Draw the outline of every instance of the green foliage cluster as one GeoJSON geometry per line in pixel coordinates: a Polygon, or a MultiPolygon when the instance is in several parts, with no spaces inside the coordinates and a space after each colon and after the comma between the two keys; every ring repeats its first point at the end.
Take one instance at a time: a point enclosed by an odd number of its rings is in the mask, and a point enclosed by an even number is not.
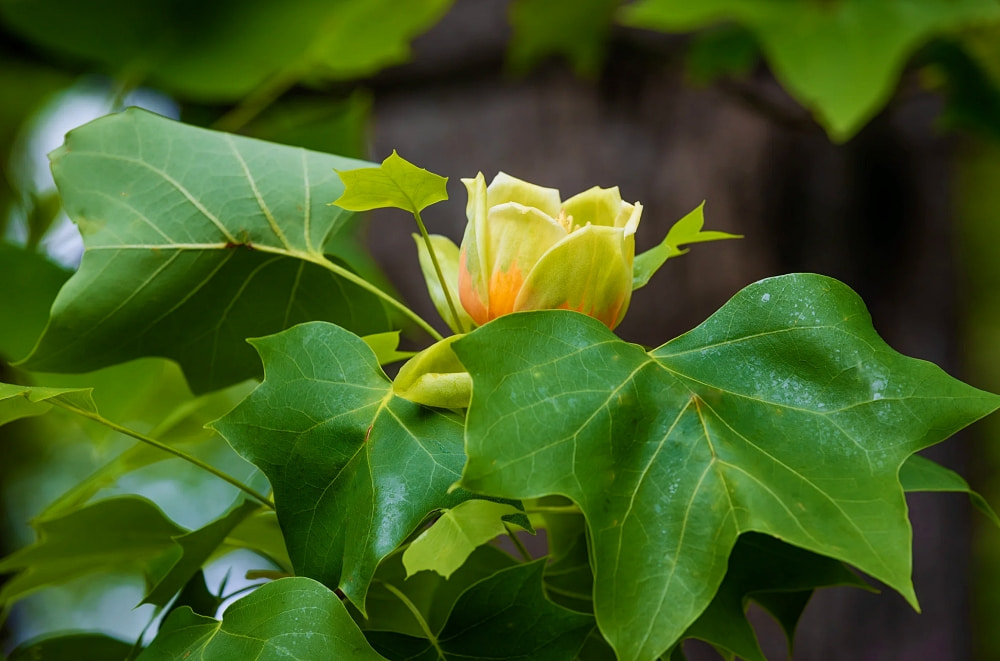
{"type": "MultiPolygon", "coordinates": [[[[398,349],[399,332],[442,338],[387,288],[357,240],[358,211],[392,206],[412,213],[422,234],[421,257],[438,310],[459,317],[419,212],[447,198],[443,179],[392,156],[381,165],[303,148],[311,124],[337,127],[320,147],[354,156],[367,101],[356,92],[331,109],[305,99],[277,101],[292,85],[314,88],[366,76],[406,58],[409,41],[441,18],[450,2],[422,0],[403,13],[389,0],[270,3],[113,3],[0,0],[0,19],[10,33],[61,61],[97,68],[128,87],[148,82],[184,101],[186,112],[228,129],[295,144],[280,144],[128,110],[75,129],[51,156],[59,203],[80,229],[86,252],[72,276],[34,252],[55,213],[8,168],[0,195],[0,228],[19,211],[26,245],[0,244],[0,278],[27,288],[1,301],[0,347],[5,362],[0,390],[0,424],[39,433],[32,423],[81,424],[88,436],[135,440],[105,466],[74,484],[33,521],[38,540],[0,560],[3,614],[29,596],[101,572],[132,572],[144,581],[143,603],[155,608],[156,633],[134,642],[78,631],[27,642],[10,657],[104,659],[680,659],[685,638],[705,640],[727,658],[765,659],[745,611],[751,601],[772,613],[790,639],[813,590],[831,585],[868,586],[853,568],[886,584],[916,607],[905,491],[965,491],[991,519],[997,517],[958,475],[916,454],[998,408],[1000,398],[955,380],[934,365],[899,355],[880,340],[858,295],[832,279],[799,273],[750,284],[697,328],[652,350],[628,343],[592,319],[567,311],[535,311],[500,318],[453,341],[453,350],[474,384],[469,408],[431,408],[401,397],[383,367],[410,356],[398,349]],[[224,487],[199,525],[182,525],[155,500],[114,486],[171,458],[224,487]],[[208,590],[203,568],[236,549],[254,551],[269,582],[220,609],[233,594],[208,590]],[[522,540],[545,533],[546,559],[531,559],[522,540]],[[490,543],[504,537],[518,557],[490,543]]],[[[727,21],[692,43],[692,71],[706,77],[749,70],[760,52],[788,91],[813,113],[834,140],[845,140],[886,103],[910,55],[928,38],[1000,16],[992,0],[684,3],[646,0],[619,10],[616,2],[546,3],[518,0],[512,7],[511,65],[526,70],[551,53],[563,54],[584,74],[597,72],[617,24],[691,33],[727,21]]],[[[1,75],[32,82],[0,116],[0,148],[11,151],[15,131],[46,94],[68,82],[63,71],[21,62],[1,75]]],[[[684,246],[731,236],[706,230],[701,207],[679,221],[660,245],[636,258],[633,285],[638,290],[684,246]]],[[[975,46],[954,42],[961,66],[942,70],[982,73],[980,85],[992,85],[975,46]]]]}

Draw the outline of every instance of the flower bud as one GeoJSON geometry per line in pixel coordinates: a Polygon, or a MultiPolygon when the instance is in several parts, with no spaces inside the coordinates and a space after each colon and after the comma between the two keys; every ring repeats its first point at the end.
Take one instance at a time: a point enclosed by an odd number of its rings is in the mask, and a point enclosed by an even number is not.
{"type": "Polygon", "coordinates": [[[509,312],[540,309],[572,309],[596,318],[612,329],[620,323],[630,303],[635,245],[634,236],[641,214],[642,205],[623,202],[617,187],[606,189],[595,187],[561,202],[559,191],[524,182],[500,172],[488,187],[481,172],[475,179],[463,179],[469,194],[467,213],[469,221],[460,250],[458,274],[460,301],[472,319],[480,325],[509,312]]]}

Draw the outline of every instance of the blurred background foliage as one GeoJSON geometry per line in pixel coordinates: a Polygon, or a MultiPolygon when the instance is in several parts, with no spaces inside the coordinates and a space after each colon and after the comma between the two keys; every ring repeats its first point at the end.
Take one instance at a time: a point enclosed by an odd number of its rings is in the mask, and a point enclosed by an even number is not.
{"type": "MultiPolygon", "coordinates": [[[[419,165],[449,176],[453,202],[428,211],[433,230],[459,239],[465,221],[458,177],[499,170],[571,193],[595,185],[620,185],[625,199],[643,201],[647,211],[638,238],[641,251],[704,198],[711,227],[747,235],[746,241],[704,249],[666,268],[635,302],[621,334],[653,346],[694,326],[743,286],[759,278],[795,270],[818,271],[844,280],[868,301],[878,330],[903,353],[935,361],[979,387],[1000,391],[1000,4],[997,0],[581,0],[569,2],[542,0],[216,0],[0,0],[0,382],[92,387],[104,416],[175,444],[253,484],[255,471],[202,425],[232,407],[253,383],[195,398],[170,361],[145,359],[83,375],[28,374],[11,364],[26,355],[44,326],[52,300],[79,259],[80,241],[60,209],[44,157],[68,128],[135,104],[186,122],[326,152],[380,160],[394,148],[419,165]]],[[[805,614],[795,659],[1000,659],[1000,533],[970,515],[962,497],[913,496],[916,585],[925,613],[917,617],[895,596],[828,590],[818,595],[805,614]]],[[[4,553],[34,540],[28,520],[55,516],[66,507],[127,492],[149,497],[177,524],[192,528],[219,517],[237,497],[231,487],[94,424],[54,412],[0,429],[4,553]]],[[[152,605],[135,609],[142,583],[130,566],[107,566],[100,578],[66,571],[49,587],[20,602],[5,621],[3,650],[48,631],[75,627],[135,641],[149,621],[152,605]]],[[[434,313],[419,278],[409,227],[390,211],[372,214],[368,246],[389,279],[428,318],[434,313]]],[[[1000,502],[1000,422],[993,417],[934,456],[960,471],[994,504],[1000,502]]],[[[210,566],[205,578],[218,597],[241,586],[237,572],[273,566],[246,552],[210,566]]],[[[784,657],[776,625],[758,616],[769,654],[784,657]]]]}

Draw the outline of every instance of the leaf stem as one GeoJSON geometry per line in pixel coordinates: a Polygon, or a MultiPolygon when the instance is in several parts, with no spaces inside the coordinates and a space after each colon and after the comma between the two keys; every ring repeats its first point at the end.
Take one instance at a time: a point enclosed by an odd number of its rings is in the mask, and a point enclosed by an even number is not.
{"type": "Polygon", "coordinates": [[[271,509],[275,509],[275,504],[271,499],[231,476],[195,457],[136,431],[110,421],[98,414],[76,407],[57,398],[47,400],[52,404],[58,406],[78,415],[92,420],[122,434],[126,435],[178,457],[210,473],[234,486],[271,509]]]}
{"type": "MultiPolygon", "coordinates": [[[[443,336],[419,315],[401,302],[382,290],[351,271],[334,263],[322,255],[308,253],[296,254],[294,256],[313,262],[340,276],[379,298],[402,313],[426,332],[436,341],[444,340],[443,336]]],[[[290,254],[282,249],[281,254],[290,254]]],[[[264,249],[263,245],[260,247],[254,246],[258,249],[264,249]]]]}
{"type": "Polygon", "coordinates": [[[429,641],[438,653],[439,659],[445,661],[446,657],[435,635],[431,630],[427,622],[419,610],[405,594],[394,586],[386,582],[381,582],[383,586],[399,599],[415,618],[429,641]]]}
{"type": "Polygon", "coordinates": [[[450,288],[446,281],[428,232],[419,212],[415,210],[413,214],[429,254],[447,302],[454,322],[454,326],[460,333],[466,331],[462,323],[455,304],[452,298],[450,288]]]}
{"type": "Polygon", "coordinates": [[[510,538],[520,554],[527,563],[533,560],[533,558],[523,543],[519,538],[508,522],[504,522],[504,526],[510,538]]]}
{"type": "Polygon", "coordinates": [[[569,505],[567,506],[536,506],[526,508],[526,513],[530,514],[537,513],[546,514],[544,513],[561,514],[583,514],[577,505],[569,505]]]}

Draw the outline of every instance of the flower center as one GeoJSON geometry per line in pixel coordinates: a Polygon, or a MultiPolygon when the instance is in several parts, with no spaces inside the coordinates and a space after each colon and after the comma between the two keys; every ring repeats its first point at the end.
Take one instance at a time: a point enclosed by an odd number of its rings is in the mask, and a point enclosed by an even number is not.
{"type": "Polygon", "coordinates": [[[556,221],[570,234],[573,230],[573,216],[567,214],[564,208],[562,208],[556,221]]]}

